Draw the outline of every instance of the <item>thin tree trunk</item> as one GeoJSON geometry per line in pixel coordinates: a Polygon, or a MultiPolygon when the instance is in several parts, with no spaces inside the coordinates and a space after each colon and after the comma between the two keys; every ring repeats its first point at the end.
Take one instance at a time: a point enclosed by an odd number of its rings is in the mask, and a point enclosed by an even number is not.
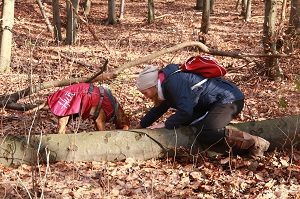
{"type": "Polygon", "coordinates": [[[116,5],[115,0],[108,0],[108,15],[107,24],[113,25],[117,23],[116,12],[116,5]]]}
{"type": "Polygon", "coordinates": [[[48,30],[52,35],[54,34],[52,25],[51,24],[48,18],[43,5],[41,1],[42,0],[36,0],[41,11],[42,15],[44,19],[48,30]]]}
{"type": "Polygon", "coordinates": [[[246,10],[245,19],[247,21],[249,21],[251,17],[251,6],[252,0],[247,0],[247,6],[246,10]]]}
{"type": "Polygon", "coordinates": [[[215,0],[210,0],[210,13],[213,14],[214,14],[214,10],[215,0]]]}
{"type": "Polygon", "coordinates": [[[9,72],[10,68],[11,60],[12,37],[12,32],[14,21],[14,5],[15,1],[13,0],[4,0],[3,4],[2,13],[2,21],[1,25],[2,31],[1,35],[0,58],[0,73],[7,72],[9,72]]]}
{"type": "Polygon", "coordinates": [[[84,15],[87,16],[89,15],[91,7],[91,2],[92,4],[91,0],[85,0],[84,3],[84,7],[83,5],[84,9],[84,15]]]}
{"type": "MultiPolygon", "coordinates": [[[[263,30],[264,34],[263,38],[264,50],[266,54],[270,53],[271,54],[275,54],[277,53],[276,48],[276,37],[275,39],[276,34],[276,30],[275,23],[276,25],[277,8],[277,4],[276,0],[266,0],[265,3],[265,11],[264,26],[263,30]]],[[[269,58],[266,58],[265,63],[267,67],[267,71],[266,71],[269,78],[278,80],[280,79],[282,75],[282,71],[280,67],[278,65],[278,59],[273,57],[269,58]]]]}
{"type": "Polygon", "coordinates": [[[206,34],[207,34],[209,29],[210,23],[210,0],[204,0],[202,17],[201,32],[205,33],[206,34]]]}
{"type": "Polygon", "coordinates": [[[247,0],[242,0],[241,3],[241,15],[245,20],[246,12],[247,4],[247,0]]]}
{"type": "Polygon", "coordinates": [[[76,42],[77,30],[77,19],[76,15],[78,11],[79,4],[78,0],[68,0],[66,1],[67,19],[66,44],[69,45],[71,45],[75,43],[76,42]]]}
{"type": "Polygon", "coordinates": [[[61,20],[60,13],[59,0],[52,0],[53,19],[54,33],[54,37],[55,41],[62,41],[61,26],[61,20]]]}
{"type": "Polygon", "coordinates": [[[286,12],[287,0],[283,0],[282,4],[281,15],[281,19],[280,20],[282,24],[285,19],[286,17],[286,12]]]}
{"type": "Polygon", "coordinates": [[[201,10],[203,9],[203,0],[196,0],[196,5],[195,9],[200,11],[201,10]]]}
{"type": "Polygon", "coordinates": [[[148,22],[149,24],[153,22],[155,17],[154,12],[154,1],[152,0],[148,0],[148,22]]]}
{"type": "Polygon", "coordinates": [[[121,0],[120,5],[120,12],[119,19],[123,19],[124,17],[125,4],[125,0],[121,0]]]}

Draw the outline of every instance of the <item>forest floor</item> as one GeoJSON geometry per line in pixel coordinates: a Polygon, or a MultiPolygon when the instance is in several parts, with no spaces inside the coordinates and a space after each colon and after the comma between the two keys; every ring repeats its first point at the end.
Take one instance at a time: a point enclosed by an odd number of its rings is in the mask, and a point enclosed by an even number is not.
{"type": "MultiPolygon", "coordinates": [[[[239,51],[245,53],[263,53],[262,44],[264,6],[262,1],[252,1],[252,18],[247,23],[240,15],[240,10],[236,11],[234,2],[228,0],[216,1],[214,13],[211,17],[211,26],[208,34],[200,34],[202,12],[194,9],[195,1],[187,0],[161,0],[155,1],[155,23],[147,24],[147,4],[143,1],[134,0],[126,2],[124,19],[115,25],[104,25],[107,14],[107,1],[94,0],[92,4],[91,13],[86,19],[100,41],[95,40],[84,23],[80,22],[77,43],[71,47],[54,41],[47,29],[36,1],[32,0],[15,0],[15,22],[13,30],[12,67],[10,73],[0,75],[1,95],[11,93],[26,88],[32,84],[92,75],[98,71],[103,64],[105,59],[109,60],[108,71],[112,71],[126,63],[148,55],[153,52],[187,41],[197,41],[199,35],[204,36],[207,46],[225,51],[239,51]],[[76,60],[85,63],[85,65],[77,64],[76,60]],[[65,59],[62,55],[67,55],[71,60],[65,59]]],[[[255,160],[244,157],[233,157],[230,164],[215,159],[205,158],[197,163],[168,160],[158,160],[136,161],[130,158],[123,162],[80,162],[74,163],[60,162],[49,165],[30,166],[25,165],[15,168],[0,165],[0,192],[3,198],[296,198],[300,199],[300,153],[296,150],[292,154],[288,151],[276,151],[267,153],[264,158],[255,160]]],[[[246,95],[246,106],[235,122],[241,122],[295,115],[300,114],[300,68],[299,59],[283,58],[278,60],[285,76],[279,81],[273,81],[266,76],[263,58],[250,58],[252,62],[234,58],[216,56],[216,59],[229,70],[226,78],[236,83],[246,95]]],[[[130,116],[132,124],[136,124],[145,112],[152,104],[148,101],[136,90],[135,79],[145,64],[123,70],[115,79],[100,83],[109,87],[122,105],[126,113],[130,116]]],[[[46,111],[41,111],[36,117],[12,110],[0,109],[0,135],[12,134],[17,135],[40,134],[41,128],[45,134],[56,132],[56,118],[46,111]]],[[[162,67],[170,63],[183,63],[188,57],[199,54],[195,49],[189,48],[161,56],[148,63],[162,67]]],[[[21,100],[25,103],[39,103],[58,88],[50,88],[21,100]]],[[[94,127],[90,121],[84,121],[77,130],[75,125],[70,124],[69,131],[93,131],[94,127]]],[[[45,1],[44,6],[47,14],[52,22],[51,1],[45,1]]],[[[66,25],[65,3],[61,3],[62,26],[66,25]]],[[[299,55],[300,50],[296,49],[293,54],[299,55]]],[[[107,128],[114,128],[110,124],[107,128]]]]}

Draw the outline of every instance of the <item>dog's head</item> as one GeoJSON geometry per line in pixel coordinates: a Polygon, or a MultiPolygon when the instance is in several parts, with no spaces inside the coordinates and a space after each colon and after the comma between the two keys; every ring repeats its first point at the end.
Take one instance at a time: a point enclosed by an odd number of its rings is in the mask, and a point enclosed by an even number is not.
{"type": "Polygon", "coordinates": [[[118,108],[115,114],[115,116],[114,123],[116,127],[116,129],[120,129],[127,130],[129,129],[130,125],[129,119],[124,112],[123,108],[122,108],[119,103],[118,108]]]}

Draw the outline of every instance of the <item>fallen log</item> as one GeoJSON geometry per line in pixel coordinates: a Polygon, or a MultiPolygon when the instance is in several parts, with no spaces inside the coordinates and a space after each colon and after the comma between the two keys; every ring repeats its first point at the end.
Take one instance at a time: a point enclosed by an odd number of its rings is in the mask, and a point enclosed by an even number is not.
{"type": "MultiPolygon", "coordinates": [[[[147,129],[138,129],[126,131],[87,132],[72,134],[55,134],[24,136],[10,136],[0,137],[0,163],[7,165],[32,164],[39,162],[46,162],[50,163],[58,161],[78,162],[79,161],[120,161],[130,157],[139,160],[145,160],[153,158],[160,158],[168,156],[176,156],[176,148],[183,147],[189,150],[191,154],[216,151],[220,153],[226,153],[226,149],[224,145],[218,144],[213,147],[207,146],[199,140],[196,142],[195,129],[191,127],[184,127],[177,130],[157,129],[153,130],[147,129]]],[[[296,150],[300,150],[300,115],[281,118],[236,124],[231,125],[231,128],[236,128],[263,137],[271,142],[270,151],[276,148],[281,150],[285,148],[296,150]]]]}

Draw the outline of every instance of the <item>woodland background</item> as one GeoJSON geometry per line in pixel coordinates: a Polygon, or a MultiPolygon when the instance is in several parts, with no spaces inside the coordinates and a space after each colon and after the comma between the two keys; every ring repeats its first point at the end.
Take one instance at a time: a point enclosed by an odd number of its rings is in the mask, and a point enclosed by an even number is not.
{"type": "MultiPolygon", "coordinates": [[[[211,48],[226,51],[239,51],[244,53],[263,54],[262,42],[264,13],[264,3],[257,0],[252,1],[252,17],[246,22],[240,15],[240,10],[235,10],[236,2],[227,0],[215,2],[214,12],[211,16],[208,35],[200,32],[202,12],[194,9],[195,1],[190,0],[172,1],[155,0],[155,21],[149,25],[147,21],[147,2],[135,0],[126,1],[124,18],[114,25],[106,25],[107,1],[93,0],[90,14],[86,19],[100,41],[95,40],[84,23],[79,22],[77,40],[75,44],[70,46],[62,42],[56,43],[48,31],[37,3],[32,0],[15,0],[15,18],[13,30],[13,40],[11,72],[0,74],[1,95],[24,89],[30,85],[50,81],[89,76],[99,71],[105,60],[109,59],[108,72],[114,71],[124,64],[159,50],[187,41],[198,41],[199,36],[205,38],[205,44],[211,48]]],[[[232,157],[228,162],[225,157],[218,159],[203,157],[195,162],[170,159],[141,161],[129,159],[123,162],[59,162],[55,164],[30,166],[22,165],[16,168],[6,167],[0,164],[0,192],[3,198],[206,198],[300,198],[300,169],[299,165],[300,157],[299,151],[284,150],[267,153],[265,158],[255,160],[244,157],[232,157]]],[[[281,80],[275,81],[267,77],[263,57],[250,57],[251,62],[236,58],[216,56],[216,59],[229,70],[226,78],[236,83],[246,95],[246,105],[242,113],[234,122],[252,121],[300,114],[300,82],[299,47],[291,53],[299,58],[284,57],[278,60],[284,75],[281,80]]],[[[136,90],[135,79],[145,64],[123,70],[115,79],[99,83],[109,86],[131,119],[131,124],[136,124],[139,119],[152,104],[148,101],[136,90]]],[[[21,112],[2,108],[0,114],[0,132],[2,136],[10,134],[19,135],[56,133],[56,118],[46,111],[41,111],[36,115],[26,115],[21,112]]],[[[181,63],[191,56],[199,54],[195,48],[186,48],[179,51],[164,55],[148,63],[162,67],[169,63],[181,63]]],[[[58,88],[49,88],[21,100],[20,102],[38,104],[58,88]]],[[[94,127],[90,121],[85,121],[78,127],[75,122],[70,124],[70,132],[94,131],[94,127]]],[[[50,20],[52,20],[51,1],[45,1],[43,5],[50,20]]],[[[61,1],[62,27],[66,25],[65,1],[61,1]]]]}

